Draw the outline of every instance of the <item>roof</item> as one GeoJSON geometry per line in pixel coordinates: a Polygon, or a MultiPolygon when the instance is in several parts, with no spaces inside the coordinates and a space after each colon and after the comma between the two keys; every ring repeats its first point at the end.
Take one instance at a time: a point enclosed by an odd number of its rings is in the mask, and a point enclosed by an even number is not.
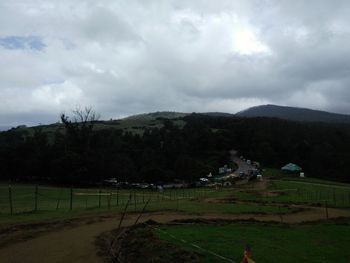
{"type": "Polygon", "coordinates": [[[292,163],[288,163],[288,164],[282,167],[281,170],[286,171],[290,171],[294,172],[301,171],[302,169],[301,167],[297,165],[292,163]]]}

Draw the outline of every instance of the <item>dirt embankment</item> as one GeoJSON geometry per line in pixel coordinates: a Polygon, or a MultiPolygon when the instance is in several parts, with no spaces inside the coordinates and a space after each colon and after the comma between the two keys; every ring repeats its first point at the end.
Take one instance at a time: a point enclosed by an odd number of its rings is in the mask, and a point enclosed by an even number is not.
{"type": "MultiPolygon", "coordinates": [[[[111,263],[114,262],[137,263],[176,263],[181,262],[196,263],[200,262],[198,254],[183,249],[179,247],[159,239],[154,233],[148,224],[140,224],[134,227],[119,229],[104,233],[97,237],[96,244],[99,249],[98,255],[104,258],[105,262],[111,263]]],[[[151,221],[152,224],[155,221],[151,221]]]]}

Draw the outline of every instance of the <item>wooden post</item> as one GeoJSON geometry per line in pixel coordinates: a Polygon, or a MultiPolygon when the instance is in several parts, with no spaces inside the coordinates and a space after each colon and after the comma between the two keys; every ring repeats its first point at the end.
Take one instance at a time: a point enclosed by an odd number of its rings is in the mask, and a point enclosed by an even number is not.
{"type": "Polygon", "coordinates": [[[37,211],[38,209],[38,185],[36,185],[35,188],[35,198],[34,196],[35,200],[34,199],[35,202],[34,207],[34,211],[37,211]]]}
{"type": "Polygon", "coordinates": [[[73,205],[73,189],[71,186],[70,191],[70,211],[72,211],[73,205]]]}
{"type": "Polygon", "coordinates": [[[107,196],[107,200],[108,210],[109,210],[111,205],[111,201],[112,193],[111,193],[107,196]]]}
{"type": "Polygon", "coordinates": [[[279,206],[279,214],[281,223],[283,223],[283,219],[281,211],[281,208],[279,204],[278,208],[279,206]]]}
{"type": "Polygon", "coordinates": [[[117,206],[119,206],[119,189],[117,187],[117,206]]]}
{"type": "Polygon", "coordinates": [[[325,207],[326,217],[327,221],[329,217],[328,212],[328,207],[327,200],[325,200],[325,207]]]}
{"type": "Polygon", "coordinates": [[[145,202],[144,196],[145,192],[146,191],[142,190],[142,203],[146,203],[145,202]]]}
{"type": "Polygon", "coordinates": [[[137,203],[135,202],[137,202],[136,197],[136,188],[134,191],[134,209],[136,212],[136,207],[137,203]]]}
{"type": "Polygon", "coordinates": [[[10,214],[13,215],[13,209],[12,194],[12,189],[10,184],[9,186],[9,190],[8,188],[9,192],[9,202],[10,210],[10,214]]]}
{"type": "Polygon", "coordinates": [[[101,188],[99,188],[99,208],[101,208],[101,188]]]}
{"type": "Polygon", "coordinates": [[[60,209],[59,208],[61,196],[63,189],[61,189],[60,194],[59,194],[56,206],[56,210],[60,209]]]}

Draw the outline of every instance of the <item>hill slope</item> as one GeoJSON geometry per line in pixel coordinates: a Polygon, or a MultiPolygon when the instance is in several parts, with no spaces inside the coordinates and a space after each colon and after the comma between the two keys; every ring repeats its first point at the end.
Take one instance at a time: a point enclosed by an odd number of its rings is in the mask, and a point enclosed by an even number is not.
{"type": "Polygon", "coordinates": [[[236,116],[241,117],[272,117],[289,120],[298,121],[320,122],[335,123],[350,123],[350,115],[332,113],[324,111],[314,110],[303,108],[292,107],[272,105],[263,105],[259,106],[253,107],[237,113],[236,116]]]}

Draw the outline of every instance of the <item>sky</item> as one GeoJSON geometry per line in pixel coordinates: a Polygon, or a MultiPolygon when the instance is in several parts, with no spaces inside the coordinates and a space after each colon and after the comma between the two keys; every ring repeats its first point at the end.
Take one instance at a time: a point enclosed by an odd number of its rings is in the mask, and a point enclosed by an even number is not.
{"type": "Polygon", "coordinates": [[[69,113],[77,107],[91,107],[101,115],[101,119],[119,118],[138,113],[159,111],[200,112],[223,112],[234,113],[255,105],[272,104],[309,108],[350,114],[350,1],[308,0],[226,0],[165,0],[106,0],[102,1],[88,0],[0,0],[0,126],[30,125],[58,122],[60,113],[69,113]]]}

